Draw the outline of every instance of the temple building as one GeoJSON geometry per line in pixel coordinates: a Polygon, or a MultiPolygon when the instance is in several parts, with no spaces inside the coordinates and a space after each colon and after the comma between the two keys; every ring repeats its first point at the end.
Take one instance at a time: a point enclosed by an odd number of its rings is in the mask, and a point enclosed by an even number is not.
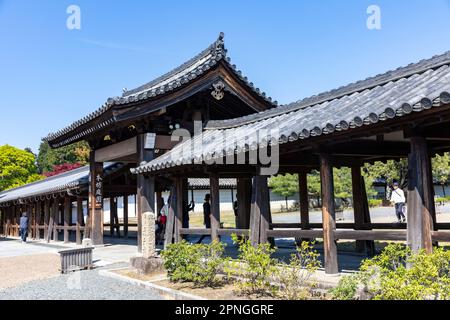
{"type": "Polygon", "coordinates": [[[69,232],[75,230],[77,242],[88,235],[95,244],[103,244],[104,198],[112,198],[111,234],[117,224],[115,209],[117,199],[136,195],[138,248],[141,248],[141,214],[159,212],[161,193],[169,191],[171,208],[166,231],[165,244],[179,241],[187,235],[209,235],[214,239],[235,234],[249,237],[253,244],[271,241],[276,238],[323,239],[326,273],[338,273],[337,240],[355,240],[358,250],[373,254],[375,240],[405,241],[415,250],[424,249],[430,252],[437,241],[450,241],[450,225],[436,222],[433,183],[430,158],[450,150],[450,52],[308,98],[280,106],[250,82],[229,60],[222,33],[215,42],[197,56],[170,72],[136,89],[125,91],[121,97],[110,98],[98,110],[56,133],[50,134],[46,139],[53,149],[83,140],[87,141],[91,147],[90,166],[28,186],[0,193],[3,232],[9,234],[17,224],[17,212],[24,206],[32,207],[36,235],[48,238],[52,227],[64,230],[64,240],[69,241],[69,232]],[[361,169],[364,163],[409,158],[407,226],[372,223],[361,169]],[[272,222],[268,181],[272,174],[299,173],[300,206],[299,210],[300,224],[277,224],[272,222]],[[189,200],[190,181],[204,182],[211,192],[211,228],[183,228],[184,207],[189,200]],[[353,186],[354,224],[337,224],[332,167],[351,167],[353,186]],[[238,204],[238,215],[235,228],[223,228],[220,215],[220,188],[227,188],[222,179],[234,179],[238,204]],[[320,170],[321,186],[322,224],[309,223],[307,175],[312,170],[320,170]],[[86,217],[80,213],[76,225],[72,225],[70,204],[75,201],[80,212],[86,208],[86,217]]]}

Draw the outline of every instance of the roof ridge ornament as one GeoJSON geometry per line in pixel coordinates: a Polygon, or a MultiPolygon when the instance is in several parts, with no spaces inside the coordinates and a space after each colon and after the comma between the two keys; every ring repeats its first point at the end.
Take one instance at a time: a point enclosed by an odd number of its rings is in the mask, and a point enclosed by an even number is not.
{"type": "Polygon", "coordinates": [[[215,99],[219,101],[223,99],[224,97],[224,93],[225,85],[222,81],[218,81],[212,85],[214,89],[211,93],[211,94],[215,99]]]}

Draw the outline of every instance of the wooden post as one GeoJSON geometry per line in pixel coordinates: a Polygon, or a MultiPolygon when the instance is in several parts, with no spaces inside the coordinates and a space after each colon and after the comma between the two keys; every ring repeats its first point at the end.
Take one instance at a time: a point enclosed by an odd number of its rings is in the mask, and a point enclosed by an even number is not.
{"type": "Polygon", "coordinates": [[[40,227],[41,227],[42,219],[42,203],[41,201],[37,201],[36,204],[36,239],[39,240],[40,240],[41,236],[40,227]]]}
{"type": "Polygon", "coordinates": [[[69,196],[66,196],[64,199],[64,243],[68,243],[69,241],[69,228],[71,224],[71,217],[72,205],[71,200],[69,196]]]}
{"type": "Polygon", "coordinates": [[[300,218],[302,229],[309,229],[309,197],[308,192],[307,173],[306,171],[302,171],[300,172],[299,173],[299,190],[300,214],[300,218]]]}
{"type": "Polygon", "coordinates": [[[170,194],[169,211],[167,219],[164,247],[167,248],[168,245],[173,243],[175,222],[176,217],[175,216],[176,208],[177,204],[176,197],[176,187],[175,180],[171,188],[170,194]]]}
{"type": "Polygon", "coordinates": [[[114,230],[114,213],[116,204],[115,203],[115,199],[114,197],[110,197],[109,201],[110,205],[110,237],[113,238],[114,236],[115,231],[114,230]]]}
{"type": "Polygon", "coordinates": [[[258,189],[257,177],[254,177],[252,183],[251,209],[250,218],[250,241],[253,246],[255,246],[259,243],[260,239],[260,235],[259,234],[260,230],[261,218],[261,214],[260,209],[257,202],[259,189],[258,189]]]}
{"type": "Polygon", "coordinates": [[[86,201],[87,215],[85,224],[84,229],[83,235],[83,239],[90,239],[91,235],[92,221],[91,215],[90,204],[89,195],[86,201]]]}
{"type": "Polygon", "coordinates": [[[327,274],[334,274],[338,273],[337,248],[334,233],[336,228],[335,217],[334,188],[333,169],[329,155],[325,154],[320,154],[320,173],[321,181],[322,203],[323,236],[324,246],[325,270],[327,274]]]}
{"type": "Polygon", "coordinates": [[[80,196],[78,196],[77,199],[77,214],[76,233],[76,243],[77,245],[81,245],[82,243],[81,236],[81,232],[80,228],[83,224],[84,219],[83,214],[83,198],[80,196]]]}
{"type": "Polygon", "coordinates": [[[183,185],[182,187],[183,182],[183,178],[179,177],[175,177],[174,182],[175,191],[174,195],[174,199],[171,200],[175,205],[173,209],[174,211],[175,222],[174,227],[174,238],[175,244],[182,241],[181,229],[183,226],[183,185]]]}
{"type": "MultiPolygon", "coordinates": [[[[259,190],[258,194],[259,196],[257,202],[260,209],[261,216],[260,233],[260,243],[265,243],[269,240],[266,232],[270,229],[271,218],[270,201],[270,197],[268,185],[268,176],[258,176],[258,186],[259,190]]],[[[275,244],[272,238],[271,244],[275,246],[275,244]]]]}
{"type": "Polygon", "coordinates": [[[124,228],[124,237],[127,238],[128,238],[128,225],[129,221],[128,214],[129,216],[128,203],[128,195],[125,195],[123,198],[123,210],[124,228]]]}
{"type": "Polygon", "coordinates": [[[210,181],[211,203],[211,237],[212,241],[219,240],[218,231],[220,228],[220,195],[219,182],[219,178],[218,174],[214,173],[215,174],[210,174],[210,181]]]}
{"type": "Polygon", "coordinates": [[[51,217],[50,212],[50,200],[46,199],[44,203],[44,240],[47,242],[49,242],[50,238],[49,231],[49,225],[51,217]]]}
{"type": "MultiPolygon", "coordinates": [[[[137,207],[138,229],[138,252],[142,252],[142,214],[147,212],[150,213],[155,214],[155,178],[146,176],[139,174],[137,177],[137,207]]],[[[139,134],[137,138],[138,161],[141,163],[150,161],[154,159],[154,141],[150,141],[155,137],[151,134],[139,134]]]]}
{"type": "MultiPolygon", "coordinates": [[[[354,211],[355,230],[364,230],[364,225],[371,224],[370,214],[365,184],[364,179],[361,174],[361,169],[358,165],[351,168],[352,178],[353,207],[354,211]]],[[[366,251],[369,256],[373,256],[375,253],[375,246],[374,241],[370,240],[356,240],[356,252],[362,252],[366,251]]]]}
{"type": "Polygon", "coordinates": [[[101,245],[104,243],[103,238],[103,228],[104,224],[103,207],[103,163],[99,163],[95,162],[95,151],[91,151],[90,160],[90,177],[89,200],[89,207],[91,223],[91,230],[90,234],[91,240],[93,245],[101,245]]]}
{"type": "Polygon", "coordinates": [[[427,253],[432,253],[432,239],[431,232],[433,229],[433,220],[432,216],[433,208],[429,208],[432,203],[429,198],[432,193],[433,184],[428,173],[430,166],[426,140],[420,136],[415,136],[410,139],[411,145],[411,152],[408,159],[408,190],[407,223],[407,242],[414,253],[424,248],[427,253]]]}
{"type": "Polygon", "coordinates": [[[57,198],[55,198],[54,200],[53,198],[52,211],[49,226],[49,238],[47,242],[49,242],[51,237],[53,237],[53,241],[57,241],[58,240],[58,236],[56,228],[57,224],[57,219],[59,207],[59,202],[58,204],[59,199],[57,198]]]}
{"type": "Polygon", "coordinates": [[[238,212],[238,216],[237,223],[238,221],[237,229],[250,229],[250,217],[252,193],[252,179],[248,178],[237,178],[237,192],[238,212]]]}

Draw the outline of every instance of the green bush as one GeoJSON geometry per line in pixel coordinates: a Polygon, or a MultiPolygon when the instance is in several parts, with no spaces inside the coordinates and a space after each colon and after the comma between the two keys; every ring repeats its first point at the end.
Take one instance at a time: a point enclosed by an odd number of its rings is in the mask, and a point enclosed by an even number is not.
{"type": "Polygon", "coordinates": [[[214,286],[218,284],[217,276],[223,269],[226,259],[223,258],[224,244],[216,241],[210,244],[191,244],[183,240],[181,243],[171,244],[161,253],[164,260],[164,265],[167,271],[170,281],[175,282],[192,282],[196,285],[205,287],[208,286],[214,286]]]}
{"type": "Polygon", "coordinates": [[[374,208],[374,207],[378,207],[382,205],[382,200],[380,199],[369,199],[368,201],[369,207],[374,208]]]}
{"type": "MultiPolygon", "coordinates": [[[[413,254],[409,248],[398,244],[394,244],[386,247],[379,256],[363,261],[359,273],[352,279],[356,281],[356,286],[361,285],[364,289],[364,293],[369,299],[380,300],[423,300],[450,299],[450,252],[440,248],[435,248],[433,254],[426,254],[425,250],[413,254]]],[[[351,296],[351,293],[340,295],[341,292],[350,292],[355,288],[353,284],[350,286],[345,280],[341,283],[331,292],[334,299],[351,296]]]]}
{"type": "Polygon", "coordinates": [[[265,295],[274,295],[278,289],[272,283],[278,273],[277,260],[270,257],[276,250],[269,244],[259,244],[253,247],[250,241],[242,239],[235,235],[232,235],[233,242],[239,246],[239,261],[234,261],[230,263],[227,270],[229,275],[234,277],[238,277],[240,279],[236,283],[236,285],[241,294],[264,296],[265,295]]]}
{"type": "Polygon", "coordinates": [[[281,286],[279,294],[283,299],[294,300],[304,300],[310,297],[310,289],[315,285],[309,281],[314,273],[321,265],[319,259],[319,253],[314,250],[314,243],[310,243],[305,241],[297,248],[297,253],[291,255],[289,266],[284,266],[278,274],[278,282],[281,286]]]}
{"type": "Polygon", "coordinates": [[[358,286],[358,280],[356,276],[355,275],[351,275],[349,276],[345,276],[340,279],[338,285],[334,288],[330,290],[331,296],[332,294],[333,299],[338,300],[355,300],[358,286]]]}

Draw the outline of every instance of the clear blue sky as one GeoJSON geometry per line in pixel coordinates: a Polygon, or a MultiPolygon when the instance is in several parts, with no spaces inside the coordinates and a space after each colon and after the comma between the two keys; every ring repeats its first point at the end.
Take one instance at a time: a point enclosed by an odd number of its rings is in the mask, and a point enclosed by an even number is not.
{"type": "Polygon", "coordinates": [[[270,1],[253,0],[239,1],[172,1],[40,0],[0,0],[0,145],[7,143],[21,148],[30,147],[36,152],[42,136],[60,129],[99,107],[108,97],[120,95],[123,87],[132,88],[153,79],[195,55],[216,39],[220,31],[225,32],[226,45],[233,62],[259,87],[281,103],[287,103],[450,50],[450,0],[414,0],[270,1]],[[381,8],[382,29],[374,31],[366,28],[367,6],[375,4],[381,8]],[[76,3],[81,9],[81,30],[66,29],[67,7],[76,3]]]}

